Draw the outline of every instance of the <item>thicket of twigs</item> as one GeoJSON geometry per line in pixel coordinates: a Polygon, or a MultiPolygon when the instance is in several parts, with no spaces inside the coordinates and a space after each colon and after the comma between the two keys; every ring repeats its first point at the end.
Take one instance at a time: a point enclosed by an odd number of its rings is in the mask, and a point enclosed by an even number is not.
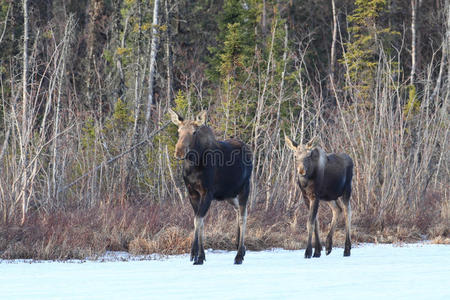
{"type": "MultiPolygon", "coordinates": [[[[277,247],[295,249],[303,247],[307,211],[297,186],[292,154],[283,144],[285,134],[303,143],[316,136],[318,145],[328,152],[347,152],[355,162],[352,199],[352,233],[354,242],[397,242],[429,239],[448,243],[450,223],[449,168],[449,112],[450,81],[449,56],[450,30],[421,73],[416,75],[413,86],[400,68],[408,57],[403,49],[397,49],[396,55],[386,54],[382,46],[377,45],[377,62],[370,70],[372,77],[362,85],[361,80],[351,75],[352,69],[345,59],[346,49],[342,36],[338,43],[343,58],[339,70],[318,80],[319,73],[313,75],[306,59],[310,41],[298,41],[293,48],[288,47],[288,28],[274,22],[268,38],[266,55],[255,53],[252,67],[245,70],[246,79],[238,83],[229,80],[207,91],[205,70],[196,67],[194,75],[184,77],[184,87],[173,102],[162,97],[153,103],[149,123],[145,116],[146,70],[139,65],[145,53],[124,71],[128,77],[126,93],[105,111],[103,104],[85,105],[84,96],[100,102],[111,96],[110,92],[118,83],[117,78],[104,76],[107,64],[89,67],[88,87],[81,93],[68,62],[75,61],[75,21],[68,17],[63,27],[35,36],[27,51],[26,68],[21,64],[22,57],[12,57],[8,63],[2,60],[2,68],[10,68],[1,77],[2,100],[0,114],[3,131],[0,136],[0,258],[66,259],[100,255],[107,250],[123,250],[136,254],[156,252],[166,254],[187,252],[190,246],[193,214],[181,178],[181,165],[172,158],[176,132],[165,114],[169,104],[189,117],[201,109],[208,109],[209,123],[219,139],[233,135],[244,140],[253,150],[254,164],[247,236],[247,248],[256,250],[277,247]],[[21,78],[25,68],[26,79],[21,78]]],[[[214,203],[205,222],[206,248],[235,249],[235,212],[227,203],[214,203]]],[[[322,232],[326,231],[331,216],[325,205],[319,212],[322,232]]],[[[343,242],[338,229],[337,245],[343,242]]],[[[167,82],[160,75],[161,86],[167,82]]]]}

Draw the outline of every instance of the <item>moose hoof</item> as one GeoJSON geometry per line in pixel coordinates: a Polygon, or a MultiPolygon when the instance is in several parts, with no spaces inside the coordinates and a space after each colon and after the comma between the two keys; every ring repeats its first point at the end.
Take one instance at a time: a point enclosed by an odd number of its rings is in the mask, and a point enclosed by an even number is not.
{"type": "Polygon", "coordinates": [[[193,265],[201,265],[203,264],[205,259],[201,257],[196,257],[195,256],[193,265]]]}
{"type": "Polygon", "coordinates": [[[328,238],[327,240],[326,247],[326,255],[329,255],[331,253],[332,249],[332,243],[331,239],[328,238]]]}
{"type": "Polygon", "coordinates": [[[198,255],[191,253],[190,260],[191,261],[197,261],[198,259],[198,255]]]}
{"type": "Polygon", "coordinates": [[[312,254],[312,250],[310,249],[306,249],[304,257],[307,258],[311,258],[312,254]]]}
{"type": "Polygon", "coordinates": [[[244,259],[244,258],[240,256],[237,256],[234,261],[234,264],[241,265],[244,259]]]}
{"type": "Polygon", "coordinates": [[[203,265],[203,260],[196,260],[198,261],[194,261],[193,265],[203,265]]]}
{"type": "Polygon", "coordinates": [[[238,251],[235,258],[234,264],[242,264],[243,259],[244,261],[245,252],[246,254],[246,249],[244,245],[242,245],[240,249],[238,251]]]}
{"type": "Polygon", "coordinates": [[[345,258],[346,256],[350,256],[350,254],[351,246],[350,246],[346,243],[344,250],[344,254],[345,258]]]}
{"type": "Polygon", "coordinates": [[[196,261],[198,260],[199,254],[197,253],[199,253],[198,249],[194,249],[194,248],[191,250],[190,261],[196,261]]]}
{"type": "Polygon", "coordinates": [[[321,252],[323,248],[322,247],[320,244],[320,242],[316,248],[315,246],[313,257],[315,258],[319,258],[321,256],[321,252]]]}

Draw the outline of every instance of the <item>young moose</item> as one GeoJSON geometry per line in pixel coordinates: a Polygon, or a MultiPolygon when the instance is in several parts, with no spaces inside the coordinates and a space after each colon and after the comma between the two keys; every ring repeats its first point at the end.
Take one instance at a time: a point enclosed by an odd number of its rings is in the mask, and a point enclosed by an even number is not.
{"type": "Polygon", "coordinates": [[[315,236],[315,246],[314,257],[320,257],[322,248],[320,241],[317,214],[320,200],[326,201],[332,210],[332,218],[330,231],[327,236],[326,247],[327,256],[332,250],[332,240],[338,216],[343,211],[345,216],[346,234],[344,256],[350,256],[351,243],[350,236],[351,213],[350,208],[351,184],[353,173],[353,160],[346,154],[327,154],[320,147],[313,148],[310,144],[304,145],[299,145],[285,136],[285,143],[294,153],[299,177],[298,182],[307,206],[309,207],[309,216],[307,226],[308,236],[307,247],[305,253],[305,258],[311,258],[312,252],[312,244],[311,244],[313,229],[315,236]]]}
{"type": "Polygon", "coordinates": [[[185,120],[171,109],[168,109],[172,122],[177,125],[179,138],[175,148],[175,157],[184,161],[183,178],[188,191],[189,199],[195,214],[194,224],[195,228],[191,251],[191,261],[196,265],[204,264],[205,256],[203,245],[203,220],[210,206],[212,200],[226,200],[238,209],[237,252],[234,263],[241,264],[244,259],[245,251],[244,239],[247,213],[247,201],[250,189],[250,178],[252,171],[251,153],[245,144],[237,140],[217,141],[211,129],[205,125],[206,117],[206,111],[200,112],[195,121],[185,120]]]}

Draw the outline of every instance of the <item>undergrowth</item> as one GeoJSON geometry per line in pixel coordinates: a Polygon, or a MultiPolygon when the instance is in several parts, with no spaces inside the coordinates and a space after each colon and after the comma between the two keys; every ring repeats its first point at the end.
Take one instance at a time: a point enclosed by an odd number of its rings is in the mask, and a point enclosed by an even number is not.
{"type": "MultiPolygon", "coordinates": [[[[0,258],[5,259],[34,259],[51,260],[84,259],[101,255],[108,251],[126,251],[134,255],[155,253],[166,254],[179,254],[189,252],[192,239],[193,225],[193,213],[189,203],[185,202],[178,205],[105,205],[92,208],[69,211],[37,212],[32,213],[24,224],[20,226],[20,218],[14,219],[7,223],[2,223],[0,229],[0,258]]],[[[388,215],[380,222],[375,222],[371,213],[354,211],[352,222],[352,241],[354,245],[365,242],[386,243],[398,243],[431,240],[437,243],[450,243],[449,222],[439,207],[431,207],[419,214],[405,215],[401,220],[388,215]]],[[[305,247],[307,207],[300,202],[292,208],[278,207],[266,208],[259,204],[249,210],[246,238],[246,247],[250,250],[261,250],[273,248],[300,249],[305,247]]],[[[236,246],[236,212],[228,203],[214,202],[205,220],[205,248],[235,250],[236,246]]],[[[322,244],[329,229],[331,213],[327,205],[322,204],[319,211],[322,244]]],[[[334,237],[334,245],[338,247],[344,245],[344,223],[341,218],[334,237]]]]}

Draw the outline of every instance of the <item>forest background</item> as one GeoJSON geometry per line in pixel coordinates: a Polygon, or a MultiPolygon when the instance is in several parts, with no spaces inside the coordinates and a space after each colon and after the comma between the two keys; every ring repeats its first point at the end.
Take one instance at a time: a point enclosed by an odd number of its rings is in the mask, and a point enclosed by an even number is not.
{"type": "MultiPolygon", "coordinates": [[[[284,134],[304,143],[315,137],[318,144],[328,152],[347,152],[355,162],[352,201],[353,242],[399,242],[425,240],[448,243],[450,223],[449,176],[449,154],[450,0],[326,0],[310,1],[296,0],[200,1],[178,0],[1,0],[0,10],[0,258],[76,259],[99,255],[108,250],[128,251],[134,254],[187,252],[191,241],[192,212],[181,177],[182,165],[172,157],[177,136],[176,127],[168,122],[168,106],[189,118],[204,108],[208,111],[208,123],[214,130],[218,139],[237,137],[251,146],[254,160],[246,247],[254,250],[277,247],[295,250],[304,246],[307,211],[296,183],[293,156],[284,145],[284,134]]],[[[233,249],[235,213],[230,205],[214,202],[205,223],[206,248],[233,249]]],[[[331,213],[325,205],[319,209],[321,231],[327,230],[331,213]]],[[[342,243],[342,229],[336,241],[342,243]]]]}

